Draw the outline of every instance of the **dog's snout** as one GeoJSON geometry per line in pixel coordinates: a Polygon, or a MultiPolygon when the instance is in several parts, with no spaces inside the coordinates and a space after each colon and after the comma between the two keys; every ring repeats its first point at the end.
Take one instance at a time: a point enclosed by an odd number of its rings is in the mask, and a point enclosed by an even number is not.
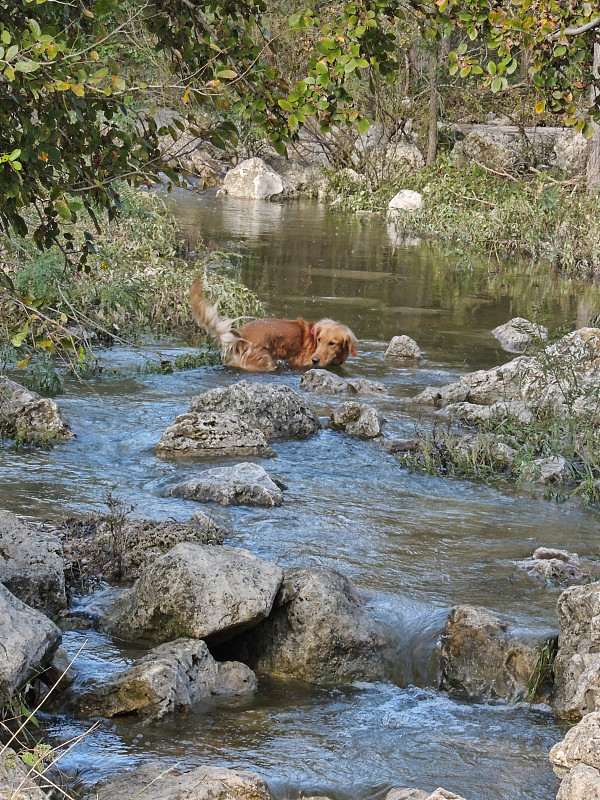
{"type": "Polygon", "coordinates": [[[320,358],[317,356],[313,355],[312,358],[312,362],[313,364],[317,364],[320,362],[320,358]]]}

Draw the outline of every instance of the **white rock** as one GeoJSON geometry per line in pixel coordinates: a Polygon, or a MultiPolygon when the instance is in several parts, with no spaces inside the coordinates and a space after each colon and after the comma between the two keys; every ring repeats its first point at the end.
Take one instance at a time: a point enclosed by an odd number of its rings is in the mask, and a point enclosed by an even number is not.
{"type": "Polygon", "coordinates": [[[388,204],[388,211],[392,213],[396,213],[400,211],[414,211],[422,207],[423,196],[419,193],[415,191],[405,189],[397,193],[388,204]]]}

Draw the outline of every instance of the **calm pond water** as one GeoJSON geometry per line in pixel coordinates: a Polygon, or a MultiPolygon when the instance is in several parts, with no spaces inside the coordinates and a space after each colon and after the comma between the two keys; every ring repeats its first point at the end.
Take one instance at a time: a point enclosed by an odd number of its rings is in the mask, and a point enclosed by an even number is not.
{"type": "MultiPolygon", "coordinates": [[[[560,589],[539,587],[516,569],[514,561],[529,556],[537,545],[565,547],[588,557],[597,551],[598,515],[574,502],[558,505],[513,488],[411,474],[376,445],[326,430],[308,440],[275,443],[276,458],[263,462],[268,472],[288,485],[283,506],[277,509],[216,509],[236,531],[227,543],[246,547],[258,556],[287,565],[339,569],[362,589],[374,614],[393,629],[398,641],[397,684],[360,684],[333,689],[264,680],[256,697],[205,706],[182,718],[144,727],[124,719],[102,723],[65,757],[64,766],[88,781],[146,760],[188,766],[206,763],[249,768],[263,774],[279,800],[313,794],[362,800],[381,797],[390,786],[413,786],[431,790],[441,785],[471,800],[552,800],[558,787],[546,754],[563,734],[550,715],[539,709],[458,702],[436,691],[435,644],[450,605],[473,602],[505,615],[520,628],[542,632],[555,628],[555,604],[560,589]]],[[[516,315],[532,316],[554,328],[575,326],[600,307],[596,290],[536,275],[524,265],[489,265],[421,243],[403,241],[382,220],[337,216],[314,203],[281,205],[217,199],[207,195],[175,194],[176,210],[191,248],[200,236],[210,248],[242,252],[240,278],[259,294],[271,316],[334,317],[349,325],[359,338],[360,352],[339,370],[340,374],[382,380],[390,394],[377,402],[385,416],[388,434],[412,435],[420,415],[397,402],[433,383],[445,383],[473,369],[490,367],[507,360],[489,330],[516,315]],[[426,356],[417,367],[397,366],[382,360],[389,338],[403,332],[415,338],[426,356]]],[[[103,509],[103,498],[111,491],[146,517],[188,519],[197,504],[167,496],[168,489],[205,465],[156,458],[154,450],[161,433],[200,391],[233,383],[242,375],[221,366],[163,375],[136,374],[141,353],[114,347],[104,360],[120,367],[126,377],[94,380],[89,387],[71,383],[59,401],[79,438],[49,451],[16,452],[5,443],[0,451],[0,506],[32,518],[56,520],[103,509]]],[[[88,640],[78,661],[79,679],[120,669],[134,654],[94,632],[68,632],[63,641],[71,654],[88,640]]],[[[58,715],[46,719],[51,734],[62,741],[85,731],[90,724],[58,715]]],[[[292,370],[268,376],[242,376],[258,382],[274,381],[298,388],[300,374],[292,370]]],[[[326,416],[340,399],[314,396],[319,413],[326,416]]],[[[174,353],[179,346],[159,344],[163,354],[174,353]]]]}

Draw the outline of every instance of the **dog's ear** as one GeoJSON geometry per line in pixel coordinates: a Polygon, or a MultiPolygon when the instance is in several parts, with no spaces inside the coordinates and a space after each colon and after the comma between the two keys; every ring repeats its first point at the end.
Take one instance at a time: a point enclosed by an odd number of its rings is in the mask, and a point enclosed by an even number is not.
{"type": "Polygon", "coordinates": [[[355,356],[359,355],[358,354],[357,348],[358,344],[356,337],[350,331],[346,344],[349,355],[355,356]]]}

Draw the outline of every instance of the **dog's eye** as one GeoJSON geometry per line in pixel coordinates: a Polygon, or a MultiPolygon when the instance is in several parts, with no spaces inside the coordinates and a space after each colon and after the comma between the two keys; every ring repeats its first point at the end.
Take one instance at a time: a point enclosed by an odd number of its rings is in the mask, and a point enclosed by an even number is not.
{"type": "Polygon", "coordinates": [[[333,347],[334,345],[335,347],[335,342],[331,341],[330,343],[329,341],[329,346],[333,347]]]}

